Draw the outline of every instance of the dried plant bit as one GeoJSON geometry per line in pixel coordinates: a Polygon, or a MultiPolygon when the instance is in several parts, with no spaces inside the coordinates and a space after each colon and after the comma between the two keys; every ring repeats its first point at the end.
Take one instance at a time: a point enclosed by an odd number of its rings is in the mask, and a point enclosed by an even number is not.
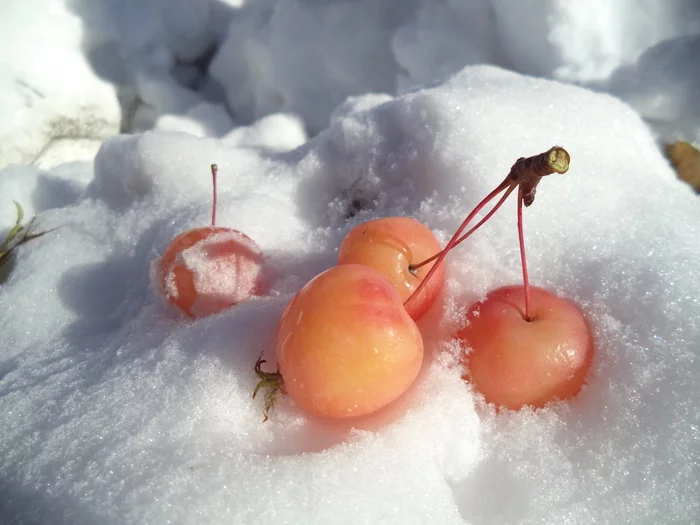
{"type": "Polygon", "coordinates": [[[8,234],[4,242],[0,246],[0,256],[8,252],[22,240],[16,242],[16,240],[23,229],[22,222],[24,215],[23,209],[19,203],[15,201],[13,201],[16,207],[17,217],[15,224],[8,234]]]}
{"type": "Polygon", "coordinates": [[[665,148],[666,154],[671,161],[679,177],[693,187],[696,192],[700,192],[700,150],[687,142],[678,141],[672,144],[668,144],[665,148]]]}
{"type": "Polygon", "coordinates": [[[13,267],[12,263],[13,261],[12,254],[11,252],[7,252],[0,255],[0,284],[3,284],[7,279],[13,267]]]}
{"type": "MultiPolygon", "coordinates": [[[[20,246],[32,240],[40,237],[56,229],[53,229],[41,232],[34,232],[34,226],[35,218],[32,218],[26,227],[21,224],[24,217],[24,212],[22,207],[18,202],[14,201],[17,213],[17,218],[15,224],[8,234],[5,240],[0,245],[0,269],[4,268],[7,263],[12,259],[15,250],[20,246]]],[[[7,275],[5,272],[0,282],[3,282],[7,275]]]]}
{"type": "Polygon", "coordinates": [[[254,400],[260,388],[265,389],[264,399],[263,422],[267,422],[269,412],[274,411],[274,406],[279,395],[282,391],[283,380],[279,370],[273,373],[261,371],[262,364],[268,362],[261,357],[257,361],[254,369],[256,374],[260,380],[257,384],[253,392],[252,397],[254,400]]]}
{"type": "Polygon", "coordinates": [[[58,229],[56,228],[40,232],[32,232],[32,225],[35,219],[32,219],[29,226],[24,230],[20,237],[14,237],[14,242],[9,242],[7,249],[6,246],[7,239],[0,248],[0,267],[8,261],[13,255],[15,250],[20,246],[32,240],[43,236],[58,229]]]}

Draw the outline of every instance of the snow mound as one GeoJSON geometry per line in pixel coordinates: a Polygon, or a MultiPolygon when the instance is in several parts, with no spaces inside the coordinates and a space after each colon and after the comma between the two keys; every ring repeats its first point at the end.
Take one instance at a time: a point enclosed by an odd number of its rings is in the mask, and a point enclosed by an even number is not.
{"type": "MultiPolygon", "coordinates": [[[[330,128],[295,150],[284,153],[230,146],[214,139],[161,131],[108,140],[98,153],[93,179],[81,195],[37,215],[42,227],[63,226],[20,250],[16,267],[0,292],[0,422],[0,485],[3,521],[70,523],[399,523],[692,523],[700,513],[699,429],[700,278],[694,267],[700,257],[697,198],[674,175],[639,116],[620,100],[580,88],[482,66],[467,68],[442,85],[340,112],[330,128]],[[335,263],[339,243],[352,226],[371,218],[399,214],[419,218],[444,242],[471,208],[504,178],[515,159],[547,150],[558,143],[572,154],[569,173],[545,178],[524,218],[532,283],[577,302],[593,326],[597,347],[588,384],[575,400],[534,411],[494,413],[461,378],[453,338],[467,307],[494,288],[521,280],[514,202],[448,258],[448,289],[421,326],[429,357],[414,387],[396,403],[371,417],[342,424],[310,419],[284,398],[267,424],[262,423],[262,402],[249,397],[257,380],[251,368],[261,353],[268,358],[279,316],[294,293],[314,275],[335,263]],[[245,232],[259,245],[275,275],[268,294],[207,318],[189,322],[167,307],[149,283],[149,266],[180,231],[206,223],[210,213],[210,163],[219,164],[219,223],[245,232]]],[[[14,189],[0,176],[0,195],[25,195],[32,183],[14,189]]]]}

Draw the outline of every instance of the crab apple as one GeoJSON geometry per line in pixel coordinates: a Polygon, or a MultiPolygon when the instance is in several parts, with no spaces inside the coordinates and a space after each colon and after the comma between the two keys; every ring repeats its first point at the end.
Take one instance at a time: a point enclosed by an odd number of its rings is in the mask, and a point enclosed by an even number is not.
{"type": "Polygon", "coordinates": [[[239,231],[218,227],[203,227],[184,232],[174,239],[165,251],[160,263],[161,288],[169,302],[191,317],[201,317],[216,313],[261,293],[263,288],[262,269],[264,258],[260,249],[253,240],[239,231]]]}
{"type": "Polygon", "coordinates": [[[212,165],[213,193],[212,226],[192,229],[179,235],[169,244],[159,263],[159,286],[168,301],[190,317],[201,317],[213,314],[261,293],[263,289],[263,268],[264,258],[262,252],[255,242],[245,234],[233,229],[215,226],[216,218],[216,176],[218,169],[216,165],[212,165]]]}
{"type": "MultiPolygon", "coordinates": [[[[411,268],[414,262],[422,261],[441,249],[440,245],[430,229],[415,219],[407,217],[388,217],[368,221],[357,226],[350,231],[342,243],[339,251],[338,264],[354,263],[368,266],[380,271],[396,289],[404,302],[412,295],[434,264],[428,264],[416,270],[411,268]]],[[[443,265],[434,272],[431,280],[405,307],[410,316],[416,320],[423,316],[434,302],[441,291],[445,281],[445,269],[443,265]]]]}
{"type": "Polygon", "coordinates": [[[365,415],[375,412],[395,400],[405,392],[417,377],[423,358],[423,344],[421,335],[415,323],[404,309],[401,296],[379,271],[366,266],[355,264],[345,264],[330,268],[307,283],[285,309],[277,330],[275,351],[285,392],[304,410],[316,416],[339,419],[365,415]]]}
{"type": "Polygon", "coordinates": [[[525,289],[521,286],[506,286],[490,292],[484,300],[472,306],[468,313],[468,325],[457,334],[472,350],[465,355],[466,377],[489,403],[516,410],[526,405],[541,407],[553,400],[571,398],[579,392],[585,382],[594,352],[594,343],[590,327],[575,304],[541,288],[530,286],[530,320],[525,320],[525,289]]]}

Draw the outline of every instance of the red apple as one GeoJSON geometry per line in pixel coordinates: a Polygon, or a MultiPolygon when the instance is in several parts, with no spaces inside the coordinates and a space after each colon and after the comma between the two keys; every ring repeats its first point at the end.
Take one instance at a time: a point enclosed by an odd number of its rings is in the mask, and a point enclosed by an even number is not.
{"type": "Polygon", "coordinates": [[[525,321],[525,292],[523,286],[507,286],[491,291],[485,300],[472,306],[468,313],[468,325],[457,334],[471,350],[465,355],[466,377],[488,402],[511,409],[519,409],[525,405],[540,407],[553,400],[571,398],[579,392],[586,380],[594,350],[593,337],[588,323],[574,304],[539,287],[530,287],[531,321],[525,321]]]}
{"type": "MultiPolygon", "coordinates": [[[[407,217],[387,217],[368,221],[357,226],[350,231],[342,243],[339,251],[338,264],[356,263],[371,267],[379,271],[395,288],[404,302],[410,297],[435,263],[429,263],[415,271],[411,269],[411,265],[422,261],[441,250],[440,245],[431,231],[417,220],[407,217]]],[[[426,285],[405,307],[413,320],[422,317],[434,302],[442,289],[445,278],[444,266],[440,266],[426,285]]]]}
{"type": "Polygon", "coordinates": [[[216,313],[260,293],[262,289],[262,267],[264,259],[261,251],[254,241],[239,231],[218,227],[202,227],[184,232],[174,239],[166,250],[160,262],[160,285],[167,300],[191,317],[200,317],[216,313]]]}
{"type": "Polygon", "coordinates": [[[159,263],[159,286],[168,301],[190,317],[201,317],[216,313],[260,293],[263,287],[262,278],[262,267],[264,260],[261,250],[253,240],[246,235],[236,230],[216,226],[217,191],[217,164],[211,164],[213,195],[211,226],[192,229],[177,236],[166,249],[159,263]]]}
{"type": "Polygon", "coordinates": [[[423,356],[423,342],[417,326],[403,307],[401,296],[382,274],[372,268],[356,264],[345,264],[333,267],[317,276],[304,286],[287,307],[277,329],[275,350],[285,393],[292,397],[301,408],[314,415],[330,418],[347,418],[370,414],[389,404],[403,394],[415,379],[421,367],[423,356]]]}

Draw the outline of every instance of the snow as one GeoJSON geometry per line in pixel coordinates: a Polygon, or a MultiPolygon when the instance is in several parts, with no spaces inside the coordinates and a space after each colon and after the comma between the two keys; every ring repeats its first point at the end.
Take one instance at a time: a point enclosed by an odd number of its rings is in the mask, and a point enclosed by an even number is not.
{"type": "Polygon", "coordinates": [[[662,41],[681,36],[696,34],[700,31],[699,6],[694,0],[681,0],[670,5],[654,0],[608,2],[604,0],[595,0],[583,3],[549,0],[542,2],[530,0],[516,3],[505,0],[495,0],[493,4],[496,15],[496,23],[504,52],[516,69],[540,75],[583,82],[607,79],[617,67],[634,62],[643,51],[662,41]]]}
{"type": "Polygon", "coordinates": [[[0,57],[0,114],[5,115],[0,124],[0,168],[12,163],[28,163],[34,160],[55,137],[89,137],[103,139],[119,131],[120,115],[117,97],[111,84],[92,72],[89,61],[81,52],[82,34],[80,21],[63,2],[54,0],[36,0],[29,2],[11,0],[0,7],[0,47],[3,51],[0,57]],[[45,40],[45,34],[51,34],[50,43],[45,40]]]}
{"type": "Polygon", "coordinates": [[[700,90],[700,41],[700,35],[693,35],[666,40],[646,50],[634,64],[616,71],[610,81],[610,91],[628,101],[630,105],[647,118],[661,138],[670,143],[676,140],[689,140],[693,142],[700,142],[700,113],[697,102],[697,97],[700,90]]]}
{"type": "Polygon", "coordinates": [[[321,3],[309,0],[90,2],[14,1],[0,8],[2,56],[0,60],[0,112],[6,116],[0,135],[0,239],[15,222],[14,199],[47,235],[21,246],[0,295],[0,521],[11,523],[481,524],[526,523],[694,523],[700,513],[700,293],[697,195],[677,177],[660,151],[659,140],[699,140],[697,46],[700,22],[695,2],[604,3],[395,0],[321,3]],[[288,301],[309,280],[335,263],[340,242],[352,227],[371,218],[400,215],[417,218],[445,243],[469,211],[504,178],[515,159],[545,151],[557,143],[572,154],[569,173],[545,177],[524,220],[531,281],[577,303],[593,328],[597,348],[588,382],[576,399],[539,409],[496,413],[462,379],[454,336],[469,306],[498,286],[521,282],[514,199],[447,259],[447,290],[420,324],[427,356],[417,381],[399,401],[372,416],[341,423],[310,418],[283,396],[266,424],[262,422],[262,400],[250,398],[257,379],[252,369],[260,354],[270,361],[277,322],[288,301]],[[267,293],[209,317],[191,321],[167,304],[149,272],[168,245],[181,232],[210,223],[211,163],[219,167],[217,224],[244,232],[262,249],[270,273],[267,293]],[[46,96],[27,96],[25,84],[46,96]]]}
{"type": "Polygon", "coordinates": [[[313,133],[327,127],[329,114],[348,96],[369,91],[393,91],[398,68],[390,49],[391,32],[389,28],[405,15],[403,0],[322,3],[311,1],[283,0],[270,9],[267,2],[256,2],[251,9],[233,20],[226,39],[212,64],[211,75],[225,87],[227,102],[235,113],[247,120],[254,120],[272,112],[291,112],[301,114],[313,133]]]}

